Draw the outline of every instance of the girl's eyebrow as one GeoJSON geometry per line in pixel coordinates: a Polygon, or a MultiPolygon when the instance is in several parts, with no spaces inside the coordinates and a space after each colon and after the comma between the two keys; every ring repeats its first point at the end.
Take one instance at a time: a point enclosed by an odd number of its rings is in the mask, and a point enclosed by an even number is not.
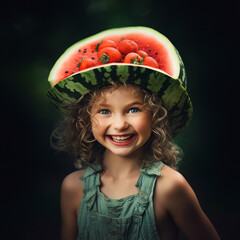
{"type": "Polygon", "coordinates": [[[111,105],[102,103],[103,104],[99,104],[96,106],[101,107],[107,107],[105,108],[111,107],[111,105]]]}
{"type": "MultiPolygon", "coordinates": [[[[144,103],[143,102],[135,101],[133,102],[131,102],[124,106],[125,107],[127,108],[133,105],[143,105],[144,103]]],[[[103,104],[98,104],[98,108],[99,107],[109,108],[113,106],[111,104],[107,104],[101,103],[103,104]]]]}
{"type": "Polygon", "coordinates": [[[135,101],[134,102],[127,104],[126,107],[129,107],[133,105],[143,105],[143,102],[135,101]]]}

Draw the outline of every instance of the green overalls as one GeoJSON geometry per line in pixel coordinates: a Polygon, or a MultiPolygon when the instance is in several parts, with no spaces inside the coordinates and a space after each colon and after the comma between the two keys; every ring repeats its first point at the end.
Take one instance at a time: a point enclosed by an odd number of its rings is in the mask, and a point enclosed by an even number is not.
{"type": "Polygon", "coordinates": [[[164,165],[162,162],[156,162],[147,168],[142,168],[139,178],[136,184],[139,193],[120,199],[110,199],[104,196],[100,191],[100,177],[101,165],[93,165],[96,171],[89,167],[85,171],[84,175],[81,179],[83,180],[83,194],[84,194],[79,206],[78,225],[78,240],[156,240],[160,240],[156,229],[153,202],[153,196],[155,183],[158,176],[161,176],[161,170],[164,165]]]}

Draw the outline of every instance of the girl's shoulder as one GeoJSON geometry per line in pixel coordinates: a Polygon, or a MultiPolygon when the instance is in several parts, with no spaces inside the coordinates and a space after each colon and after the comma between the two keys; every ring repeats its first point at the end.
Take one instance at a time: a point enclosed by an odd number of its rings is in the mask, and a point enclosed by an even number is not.
{"type": "Polygon", "coordinates": [[[62,194],[73,196],[71,195],[77,195],[81,197],[82,197],[83,193],[82,192],[82,180],[80,179],[84,174],[85,170],[78,170],[69,174],[63,179],[61,188],[62,194]]]}
{"type": "Polygon", "coordinates": [[[85,169],[80,169],[82,170],[77,170],[73,172],[69,173],[71,174],[65,175],[67,176],[63,179],[65,180],[76,180],[78,178],[82,177],[84,175],[85,169]]]}
{"type": "Polygon", "coordinates": [[[154,207],[157,220],[158,218],[160,223],[164,212],[169,214],[174,221],[174,224],[186,235],[187,239],[210,239],[219,240],[218,234],[207,217],[203,211],[193,190],[189,184],[183,176],[178,172],[165,165],[161,171],[162,175],[157,180],[155,188],[154,203],[155,209],[154,207]]]}
{"type": "Polygon", "coordinates": [[[80,202],[83,196],[82,186],[82,182],[79,178],[83,176],[84,172],[85,171],[79,170],[73,172],[65,177],[62,182],[61,191],[61,204],[62,226],[62,239],[71,239],[75,238],[75,234],[77,231],[77,227],[76,216],[78,216],[78,210],[80,202]]]}
{"type": "Polygon", "coordinates": [[[161,177],[158,178],[156,184],[155,191],[156,197],[161,197],[161,199],[166,201],[166,203],[167,203],[171,202],[169,200],[178,198],[181,196],[187,196],[193,194],[194,194],[192,189],[187,181],[183,176],[182,174],[166,165],[162,168],[161,173],[161,177]]]}

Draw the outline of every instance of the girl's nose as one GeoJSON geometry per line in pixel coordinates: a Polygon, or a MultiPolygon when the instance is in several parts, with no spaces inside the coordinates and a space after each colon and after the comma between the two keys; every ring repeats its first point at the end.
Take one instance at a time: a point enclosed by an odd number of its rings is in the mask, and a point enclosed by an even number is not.
{"type": "Polygon", "coordinates": [[[124,117],[125,116],[119,115],[117,115],[113,120],[112,124],[114,129],[120,131],[121,131],[128,128],[129,124],[128,123],[124,117]]]}

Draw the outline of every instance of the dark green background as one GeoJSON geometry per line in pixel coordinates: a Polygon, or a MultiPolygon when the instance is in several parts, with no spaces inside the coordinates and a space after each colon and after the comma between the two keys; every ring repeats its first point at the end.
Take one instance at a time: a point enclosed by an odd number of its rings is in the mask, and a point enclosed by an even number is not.
{"type": "Polygon", "coordinates": [[[236,15],[236,6],[233,1],[222,2],[216,1],[184,1],[130,0],[126,1],[114,0],[83,0],[81,1],[52,1],[48,3],[41,1],[11,1],[2,8],[1,23],[2,61],[1,68],[2,76],[1,101],[3,105],[1,131],[1,145],[3,149],[3,160],[1,157],[1,188],[2,226],[8,239],[59,239],[60,219],[59,205],[60,185],[64,176],[74,170],[67,155],[62,153],[57,153],[49,146],[49,137],[60,115],[47,99],[46,94],[49,87],[47,80],[50,69],[65,49],[77,41],[108,28],[130,26],[146,26],[154,28],[168,37],[178,49],[186,66],[188,78],[188,90],[194,106],[193,119],[186,129],[175,140],[184,150],[184,158],[181,163],[180,170],[194,189],[204,210],[214,224],[222,239],[236,239],[239,234],[239,208],[238,151],[238,96],[237,53],[238,45],[235,33],[238,25],[236,15]]]}

